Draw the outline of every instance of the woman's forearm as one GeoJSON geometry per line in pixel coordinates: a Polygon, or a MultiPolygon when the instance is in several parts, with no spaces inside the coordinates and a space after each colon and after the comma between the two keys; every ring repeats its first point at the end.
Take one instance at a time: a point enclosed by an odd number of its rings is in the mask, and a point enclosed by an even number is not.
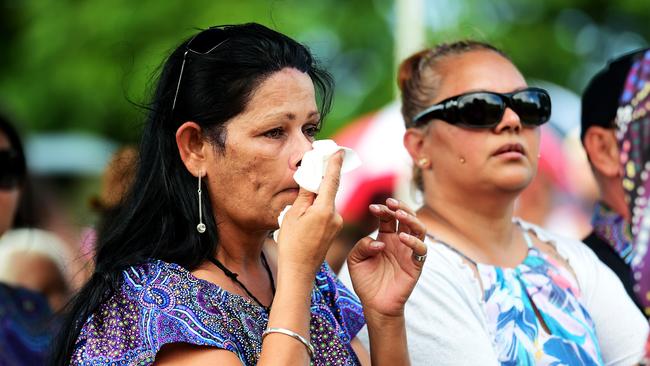
{"type": "MultiPolygon", "coordinates": [[[[278,274],[278,285],[269,317],[268,328],[282,328],[296,333],[309,342],[310,338],[309,326],[311,316],[310,312],[311,294],[314,276],[298,273],[292,274],[281,270],[278,274]]],[[[308,365],[310,360],[307,348],[301,341],[285,334],[277,333],[270,333],[264,338],[258,365],[308,365]]]]}
{"type": "Polygon", "coordinates": [[[374,313],[364,308],[364,313],[366,318],[369,336],[371,361],[373,366],[390,365],[410,365],[410,361],[407,346],[407,341],[404,316],[388,317],[374,313]]]}

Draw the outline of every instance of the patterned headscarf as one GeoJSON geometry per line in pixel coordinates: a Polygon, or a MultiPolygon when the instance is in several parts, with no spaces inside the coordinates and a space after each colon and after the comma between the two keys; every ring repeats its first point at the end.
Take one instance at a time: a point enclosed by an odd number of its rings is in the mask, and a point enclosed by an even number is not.
{"type": "Polygon", "coordinates": [[[646,50],[642,57],[633,63],[627,77],[617,113],[616,120],[617,130],[616,134],[620,151],[620,159],[623,170],[623,185],[631,217],[631,231],[634,243],[634,252],[631,259],[631,264],[635,281],[634,290],[639,300],[645,309],[646,315],[650,313],[650,254],[647,247],[650,242],[650,182],[649,178],[650,172],[650,50],[646,50]]]}

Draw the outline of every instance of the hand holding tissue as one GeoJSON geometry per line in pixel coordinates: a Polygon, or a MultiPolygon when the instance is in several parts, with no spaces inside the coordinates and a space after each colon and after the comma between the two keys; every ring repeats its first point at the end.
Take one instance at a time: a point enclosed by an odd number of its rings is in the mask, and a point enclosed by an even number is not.
{"type": "MultiPolygon", "coordinates": [[[[361,161],[357,153],[353,150],[349,148],[337,145],[333,140],[319,140],[312,143],[313,149],[305,153],[301,161],[301,164],[293,176],[299,186],[313,193],[318,193],[329,160],[334,154],[340,150],[344,150],[344,155],[341,170],[341,174],[346,173],[355,169],[361,165],[361,161]]],[[[278,225],[281,226],[283,218],[286,213],[292,206],[288,205],[283,210],[278,217],[278,225]]],[[[273,235],[274,241],[278,241],[279,230],[276,230],[273,235]]]]}
{"type": "Polygon", "coordinates": [[[312,143],[313,149],[305,153],[302,159],[301,164],[294,175],[294,179],[301,187],[310,191],[310,192],[317,193],[323,178],[329,159],[338,151],[343,149],[345,153],[341,173],[345,173],[357,168],[361,165],[361,161],[357,153],[353,150],[349,148],[337,145],[333,140],[319,140],[312,143]]]}

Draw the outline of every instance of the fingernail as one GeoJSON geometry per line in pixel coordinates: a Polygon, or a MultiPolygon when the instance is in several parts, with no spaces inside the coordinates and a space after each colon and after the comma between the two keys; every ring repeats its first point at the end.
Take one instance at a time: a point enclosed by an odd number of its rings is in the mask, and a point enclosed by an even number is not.
{"type": "Polygon", "coordinates": [[[394,205],[398,205],[399,203],[399,201],[393,198],[388,198],[387,201],[387,203],[394,205]]]}
{"type": "Polygon", "coordinates": [[[376,210],[380,210],[380,206],[375,204],[371,204],[370,207],[370,209],[376,210]]]}
{"type": "Polygon", "coordinates": [[[408,215],[409,214],[404,211],[400,209],[400,210],[397,211],[397,215],[401,217],[405,217],[404,218],[408,216],[408,215]]]}
{"type": "Polygon", "coordinates": [[[409,240],[411,237],[412,236],[404,232],[401,232],[399,235],[401,239],[405,240],[409,240]]]}
{"type": "Polygon", "coordinates": [[[383,244],[382,242],[375,241],[371,243],[371,247],[376,248],[380,248],[384,245],[383,244]]]}

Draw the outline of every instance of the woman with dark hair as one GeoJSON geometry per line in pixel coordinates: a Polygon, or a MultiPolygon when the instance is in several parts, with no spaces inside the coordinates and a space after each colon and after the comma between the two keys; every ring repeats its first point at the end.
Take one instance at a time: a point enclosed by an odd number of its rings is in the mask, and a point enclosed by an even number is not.
{"type": "Polygon", "coordinates": [[[318,195],[299,187],[292,177],[312,143],[331,101],[331,76],[317,67],[308,49],[288,37],[257,24],[215,27],[199,32],[174,50],[163,66],[141,142],[137,175],[123,202],[100,226],[94,274],[72,303],[52,361],[56,364],[211,364],[228,365],[279,364],[352,365],[367,361],[368,355],[354,338],[365,319],[371,332],[371,357],[376,364],[408,364],[402,307],[418,278],[426,252],[423,225],[397,201],[372,208],[384,231],[377,241],[361,239],[348,260],[363,306],[338,280],[322,260],[342,220],[333,208],[342,158],[340,151],[331,158],[318,195]],[[277,243],[267,240],[285,206],[292,204],[281,226],[277,243]]]}
{"type": "MultiPolygon", "coordinates": [[[[52,330],[49,326],[52,314],[46,298],[40,294],[24,288],[0,282],[0,365],[29,365],[44,364],[47,352],[52,336],[52,330]]],[[[0,238],[13,227],[34,222],[30,216],[34,213],[26,208],[23,191],[28,182],[26,164],[23,148],[18,133],[14,128],[4,117],[0,116],[0,238]]],[[[0,264],[5,259],[0,249],[0,264]]],[[[32,268],[33,272],[40,268],[32,268]]],[[[0,269],[5,270],[3,265],[0,269]]]]}

